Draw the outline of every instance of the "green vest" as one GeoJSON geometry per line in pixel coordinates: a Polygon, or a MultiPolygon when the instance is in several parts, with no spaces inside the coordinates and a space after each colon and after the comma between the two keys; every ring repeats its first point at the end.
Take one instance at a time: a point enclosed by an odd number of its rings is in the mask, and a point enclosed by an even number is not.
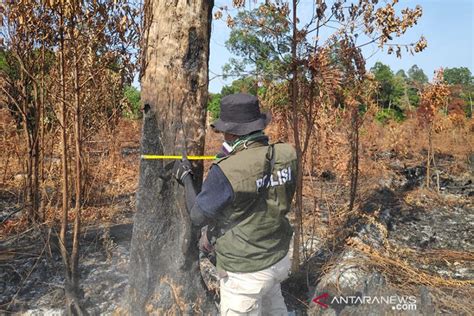
{"type": "Polygon", "coordinates": [[[255,142],[246,147],[216,162],[219,166],[229,181],[234,191],[234,198],[231,204],[222,211],[217,219],[217,228],[226,231],[216,242],[217,265],[218,270],[234,272],[253,272],[262,270],[269,267],[282,259],[288,252],[293,230],[285,215],[289,212],[296,185],[297,165],[296,152],[290,144],[278,143],[274,145],[274,152],[275,158],[272,176],[268,182],[263,179],[266,157],[268,146],[255,142]],[[259,194],[256,190],[265,183],[268,183],[268,189],[259,194]]]}

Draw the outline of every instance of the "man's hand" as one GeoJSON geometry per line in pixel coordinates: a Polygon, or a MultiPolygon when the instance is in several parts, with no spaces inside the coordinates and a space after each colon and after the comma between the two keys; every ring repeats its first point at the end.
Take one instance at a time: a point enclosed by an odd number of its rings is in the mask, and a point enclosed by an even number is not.
{"type": "Polygon", "coordinates": [[[192,166],[188,159],[186,158],[182,158],[184,159],[180,161],[176,161],[173,168],[173,176],[175,177],[179,184],[183,185],[184,183],[183,182],[185,177],[190,174],[191,175],[193,174],[192,170],[192,166]]]}
{"type": "Polygon", "coordinates": [[[199,240],[199,249],[203,252],[207,254],[212,252],[215,250],[213,245],[211,243],[208,238],[207,229],[208,231],[208,227],[207,225],[201,228],[201,236],[199,240]]]}

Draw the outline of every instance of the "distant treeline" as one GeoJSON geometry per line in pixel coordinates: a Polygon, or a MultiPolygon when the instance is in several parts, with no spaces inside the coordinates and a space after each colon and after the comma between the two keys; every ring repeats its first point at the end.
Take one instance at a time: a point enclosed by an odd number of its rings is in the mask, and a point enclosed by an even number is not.
{"type": "MultiPolygon", "coordinates": [[[[391,120],[401,121],[405,119],[410,111],[416,110],[420,104],[420,96],[423,90],[429,83],[428,77],[422,69],[415,64],[406,71],[402,69],[395,72],[388,65],[378,62],[369,70],[376,83],[376,92],[374,95],[374,101],[380,109],[379,110],[376,117],[379,121],[384,122],[391,120]]],[[[462,112],[468,117],[472,117],[472,99],[474,95],[474,78],[470,70],[466,67],[459,67],[455,68],[444,68],[443,73],[444,82],[448,85],[450,92],[446,105],[443,110],[446,113],[451,111],[462,112]]],[[[235,80],[229,85],[223,86],[220,93],[211,93],[209,98],[208,109],[214,119],[219,117],[220,105],[221,98],[229,94],[241,92],[264,95],[267,90],[265,86],[257,82],[255,78],[250,76],[235,80]]],[[[345,105],[337,102],[334,106],[338,107],[342,107],[345,105]]]]}

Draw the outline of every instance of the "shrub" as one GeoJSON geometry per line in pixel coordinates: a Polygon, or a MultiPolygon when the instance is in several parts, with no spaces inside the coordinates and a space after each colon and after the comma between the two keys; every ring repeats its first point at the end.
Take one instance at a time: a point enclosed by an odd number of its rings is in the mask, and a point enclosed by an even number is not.
{"type": "Polygon", "coordinates": [[[207,109],[210,113],[213,120],[219,118],[220,112],[220,104],[222,96],[219,93],[215,94],[211,94],[210,92],[209,97],[209,99],[207,107],[207,109]]]}
{"type": "Polygon", "coordinates": [[[125,106],[123,107],[122,114],[125,117],[131,119],[137,119],[141,118],[142,114],[140,108],[141,108],[140,97],[140,91],[136,88],[132,86],[127,86],[124,90],[124,92],[125,106]]]}
{"type": "Polygon", "coordinates": [[[392,120],[399,122],[403,121],[405,118],[405,116],[402,111],[398,111],[395,109],[389,109],[385,108],[380,110],[376,113],[375,118],[379,123],[385,124],[392,120]]]}

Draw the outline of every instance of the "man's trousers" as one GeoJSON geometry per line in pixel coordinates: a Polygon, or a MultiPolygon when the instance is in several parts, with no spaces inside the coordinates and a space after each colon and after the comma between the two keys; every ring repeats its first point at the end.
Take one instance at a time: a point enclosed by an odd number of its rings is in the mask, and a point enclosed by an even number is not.
{"type": "Polygon", "coordinates": [[[221,312],[221,316],[240,315],[270,315],[274,316],[287,315],[287,309],[281,292],[280,283],[288,277],[290,268],[290,261],[288,253],[284,258],[275,264],[268,268],[260,271],[249,273],[239,273],[227,272],[228,276],[220,280],[221,312]]]}

